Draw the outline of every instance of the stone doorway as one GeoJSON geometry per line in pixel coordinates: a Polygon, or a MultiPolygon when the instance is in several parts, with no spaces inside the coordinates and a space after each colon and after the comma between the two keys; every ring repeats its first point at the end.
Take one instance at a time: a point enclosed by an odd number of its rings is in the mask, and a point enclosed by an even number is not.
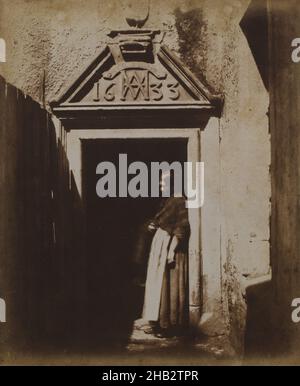
{"type": "Polygon", "coordinates": [[[141,317],[143,301],[145,276],[148,257],[146,251],[139,251],[138,245],[141,229],[156,213],[163,198],[140,197],[136,198],[128,197],[114,197],[98,198],[95,187],[99,178],[95,171],[99,162],[107,161],[117,165],[119,154],[126,154],[128,163],[141,161],[150,166],[150,162],[169,162],[178,161],[182,163],[187,160],[187,138],[148,138],[108,139],[98,139],[82,140],[82,170],[83,198],[86,208],[87,230],[87,259],[88,319],[89,330],[94,340],[96,335],[101,341],[105,340],[108,344],[125,342],[131,334],[134,320],[141,317]]]}
{"type": "MultiPolygon", "coordinates": [[[[128,153],[128,161],[139,160],[146,162],[155,161],[197,161],[200,153],[199,144],[200,134],[197,129],[156,129],[151,131],[144,129],[133,129],[129,130],[75,130],[68,133],[68,148],[73,150],[69,155],[70,164],[76,184],[87,210],[87,233],[87,254],[92,260],[91,266],[88,270],[90,298],[89,315],[91,335],[95,337],[95,330],[100,328],[117,331],[120,327],[121,336],[115,340],[125,343],[132,331],[133,321],[140,316],[144,289],[134,288],[130,283],[130,264],[125,263],[131,259],[130,252],[133,248],[138,226],[155,212],[160,199],[154,198],[135,199],[131,198],[110,199],[101,199],[96,195],[95,188],[98,176],[96,174],[96,164],[104,160],[113,160],[121,152],[128,153]],[[115,293],[109,294],[104,291],[103,275],[108,282],[120,283],[119,287],[115,284],[112,288],[118,288],[115,293]],[[114,261],[100,256],[107,253],[113,239],[116,250],[114,261]],[[126,297],[133,293],[135,299],[130,304],[130,311],[126,307],[126,297]],[[118,237],[113,237],[113,227],[117,221],[118,237]],[[101,272],[102,258],[106,263],[105,270],[101,272]],[[95,294],[105,293],[104,298],[97,299],[95,294]],[[102,223],[99,219],[100,213],[106,218],[102,223]],[[114,304],[122,302],[122,306],[119,310],[114,304]],[[105,242],[105,246],[101,242],[101,231],[105,242]],[[127,224],[131,224],[131,229],[126,229],[127,224]],[[120,271],[114,268],[120,264],[120,271]],[[121,244],[124,248],[117,250],[121,244]],[[119,317],[126,314],[126,318],[119,317]],[[90,250],[95,251],[89,255],[90,250]],[[123,295],[125,300],[120,300],[123,295]],[[102,312],[108,307],[107,312],[102,312]],[[115,324],[111,323],[112,318],[115,324]],[[111,217],[110,212],[114,213],[111,217]]],[[[189,268],[190,272],[189,285],[190,323],[193,327],[198,325],[200,316],[201,296],[200,276],[201,270],[200,247],[200,209],[189,209],[189,219],[191,227],[191,235],[189,245],[189,268]]]]}

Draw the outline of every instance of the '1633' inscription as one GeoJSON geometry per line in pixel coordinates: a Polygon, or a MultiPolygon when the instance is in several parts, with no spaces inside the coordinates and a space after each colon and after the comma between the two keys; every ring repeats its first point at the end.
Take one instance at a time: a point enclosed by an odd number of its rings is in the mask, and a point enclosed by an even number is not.
{"type": "Polygon", "coordinates": [[[103,101],[109,102],[118,101],[128,102],[133,101],[145,102],[150,101],[160,101],[164,99],[176,101],[180,98],[180,91],[178,82],[174,79],[168,80],[167,74],[156,74],[152,71],[147,69],[125,69],[112,74],[107,72],[94,86],[94,93],[93,98],[94,102],[103,101]]]}

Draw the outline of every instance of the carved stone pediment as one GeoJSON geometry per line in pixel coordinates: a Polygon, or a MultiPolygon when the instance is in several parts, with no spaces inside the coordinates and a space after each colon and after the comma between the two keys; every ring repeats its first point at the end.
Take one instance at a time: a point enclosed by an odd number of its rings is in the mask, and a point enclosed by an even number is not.
{"type": "Polygon", "coordinates": [[[85,117],[89,120],[105,122],[110,126],[114,126],[112,117],[126,117],[135,115],[140,126],[174,126],[174,123],[178,125],[199,127],[199,122],[206,120],[210,116],[220,114],[221,98],[212,94],[175,56],[168,48],[155,41],[155,38],[161,31],[137,30],[128,31],[114,31],[109,34],[111,40],[96,58],[57,100],[51,103],[52,110],[59,118],[65,121],[72,120],[72,124],[79,120],[81,126],[85,117]],[[164,114],[169,112],[169,116],[164,114]],[[157,121],[161,119],[161,124],[157,121]],[[143,115],[145,119],[143,124],[143,115]]]}

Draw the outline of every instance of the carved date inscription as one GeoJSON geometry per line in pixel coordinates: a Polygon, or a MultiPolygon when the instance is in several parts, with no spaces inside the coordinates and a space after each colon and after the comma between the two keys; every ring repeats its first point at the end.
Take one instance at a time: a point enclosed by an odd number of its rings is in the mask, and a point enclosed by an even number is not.
{"type": "Polygon", "coordinates": [[[179,83],[176,81],[167,81],[167,74],[156,74],[152,71],[147,69],[125,69],[114,74],[108,74],[100,84],[101,80],[94,85],[94,95],[93,100],[98,101],[102,100],[108,102],[118,100],[126,102],[135,101],[160,101],[163,99],[174,100],[178,100],[180,97],[179,83]]]}
{"type": "Polygon", "coordinates": [[[126,101],[127,96],[129,93],[133,100],[137,100],[140,95],[143,100],[148,101],[150,100],[149,93],[149,71],[145,70],[146,71],[130,71],[124,70],[122,74],[122,85],[121,100],[126,101]]]}

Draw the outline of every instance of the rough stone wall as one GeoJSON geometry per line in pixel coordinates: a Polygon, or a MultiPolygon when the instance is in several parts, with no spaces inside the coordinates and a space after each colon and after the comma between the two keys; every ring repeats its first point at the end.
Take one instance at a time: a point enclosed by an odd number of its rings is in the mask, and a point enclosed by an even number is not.
{"type": "MultiPolygon", "coordinates": [[[[225,103],[221,120],[214,119],[208,126],[201,137],[202,159],[205,163],[205,201],[202,218],[202,249],[210,263],[203,269],[208,272],[210,302],[205,306],[208,311],[224,312],[226,324],[222,327],[212,322],[211,333],[232,331],[230,320],[244,318],[244,302],[240,286],[242,275],[259,276],[269,272],[269,214],[270,182],[269,178],[270,146],[268,127],[268,97],[248,44],[239,24],[249,4],[250,0],[170,0],[166,1],[152,0],[150,4],[150,15],[145,27],[159,29],[165,32],[164,43],[171,48],[192,71],[215,91],[223,94],[225,103]],[[236,307],[229,306],[237,303],[241,305],[236,307]]],[[[132,12],[145,9],[146,1],[91,0],[87,2],[79,0],[39,0],[0,0],[0,35],[7,40],[7,62],[0,70],[7,80],[18,87],[38,101],[54,99],[90,62],[105,42],[107,32],[111,29],[128,28],[124,17],[132,12]]]]}
{"type": "Polygon", "coordinates": [[[269,311],[272,315],[273,337],[280,355],[285,354],[285,359],[293,361],[299,357],[300,329],[300,324],[292,322],[291,315],[292,309],[292,300],[300,297],[299,266],[300,262],[299,211],[299,170],[300,158],[299,114],[300,92],[299,80],[300,74],[300,64],[291,60],[291,41],[300,36],[299,16],[299,2],[292,0],[286,3],[275,0],[272,3],[270,19],[272,43],[271,48],[272,65],[270,99],[270,123],[272,143],[272,201],[271,238],[272,246],[271,255],[273,271],[272,295],[271,300],[272,307],[269,311]]]}

